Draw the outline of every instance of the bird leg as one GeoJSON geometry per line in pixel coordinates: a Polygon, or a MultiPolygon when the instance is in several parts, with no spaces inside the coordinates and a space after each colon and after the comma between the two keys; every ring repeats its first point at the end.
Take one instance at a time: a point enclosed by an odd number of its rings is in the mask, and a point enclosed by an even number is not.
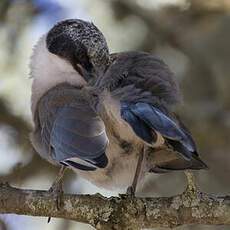
{"type": "Polygon", "coordinates": [[[187,180],[187,187],[186,191],[192,193],[196,193],[198,191],[197,186],[195,180],[195,178],[192,172],[188,170],[186,170],[185,173],[187,180]]]}
{"type": "MultiPolygon", "coordinates": [[[[56,200],[57,211],[58,209],[59,211],[62,206],[62,202],[63,188],[63,179],[64,173],[66,169],[66,168],[67,167],[62,165],[55,180],[49,190],[49,192],[53,194],[56,200]]],[[[51,218],[50,216],[48,219],[48,223],[50,222],[51,218]]]]}
{"type": "Polygon", "coordinates": [[[135,174],[133,180],[132,185],[127,188],[126,194],[130,196],[135,196],[136,189],[138,181],[142,166],[142,164],[144,157],[145,151],[145,147],[143,147],[143,149],[139,155],[137,164],[135,174]]]}
{"type": "Polygon", "coordinates": [[[190,203],[191,206],[196,205],[198,204],[202,196],[202,194],[197,187],[195,180],[195,178],[193,174],[190,170],[186,170],[185,173],[187,180],[187,187],[185,191],[183,192],[182,197],[185,201],[190,203]]]}

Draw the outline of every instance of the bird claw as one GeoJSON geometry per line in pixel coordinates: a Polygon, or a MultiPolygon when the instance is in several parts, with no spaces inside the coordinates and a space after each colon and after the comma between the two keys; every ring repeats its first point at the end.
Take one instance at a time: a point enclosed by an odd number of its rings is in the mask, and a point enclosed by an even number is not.
{"type": "MultiPolygon", "coordinates": [[[[52,196],[54,196],[55,201],[57,210],[59,211],[63,206],[63,202],[62,197],[63,199],[63,193],[62,182],[60,181],[56,183],[56,181],[55,181],[48,191],[52,196]]],[[[47,223],[50,223],[51,219],[51,217],[48,217],[47,223]]]]}
{"type": "Polygon", "coordinates": [[[195,180],[195,178],[192,172],[188,170],[186,170],[185,173],[187,181],[187,186],[186,191],[189,192],[196,193],[198,191],[197,186],[195,180]]]}
{"type": "Polygon", "coordinates": [[[127,188],[126,195],[131,197],[135,197],[135,190],[133,186],[130,186],[127,188]]]}
{"type": "MultiPolygon", "coordinates": [[[[60,170],[56,179],[50,188],[48,192],[53,196],[54,196],[55,201],[57,210],[60,211],[63,206],[63,188],[62,186],[63,182],[63,178],[66,167],[62,166],[60,170]]],[[[50,216],[48,219],[48,223],[50,222],[51,218],[50,216]]]]}
{"type": "Polygon", "coordinates": [[[63,202],[62,201],[63,193],[62,182],[58,183],[54,183],[49,190],[49,191],[54,197],[56,201],[55,200],[56,204],[57,210],[60,210],[63,204],[62,204],[63,202]]]}

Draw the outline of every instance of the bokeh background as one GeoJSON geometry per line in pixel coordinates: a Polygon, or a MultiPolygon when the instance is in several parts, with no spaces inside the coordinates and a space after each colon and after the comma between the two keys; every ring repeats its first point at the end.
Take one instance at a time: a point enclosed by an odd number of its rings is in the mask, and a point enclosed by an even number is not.
{"type": "MultiPolygon", "coordinates": [[[[184,95],[184,104],[177,109],[182,118],[191,130],[199,147],[201,157],[211,168],[207,171],[201,171],[195,173],[199,187],[203,191],[215,194],[230,194],[230,67],[230,0],[92,0],[0,0],[0,181],[8,181],[13,185],[23,188],[40,189],[48,189],[54,179],[58,169],[47,163],[34,153],[29,141],[28,134],[31,129],[30,98],[30,91],[31,81],[29,73],[29,62],[32,49],[39,37],[50,29],[54,23],[62,19],[71,18],[80,18],[94,22],[105,35],[111,52],[115,52],[127,50],[139,50],[151,52],[160,56],[169,65],[176,75],[184,95]]],[[[47,218],[21,216],[11,214],[7,215],[0,215],[0,229],[51,230],[94,229],[87,225],[59,219],[52,218],[51,223],[47,224],[47,218]]],[[[185,187],[185,178],[183,172],[163,175],[146,175],[146,181],[138,190],[138,196],[168,196],[182,192],[185,187]]],[[[105,196],[117,195],[118,191],[111,192],[99,189],[70,171],[65,175],[65,191],[73,193],[91,193],[100,192],[105,196]]],[[[186,229],[229,230],[230,226],[199,226],[185,226],[177,229],[186,229]]]]}

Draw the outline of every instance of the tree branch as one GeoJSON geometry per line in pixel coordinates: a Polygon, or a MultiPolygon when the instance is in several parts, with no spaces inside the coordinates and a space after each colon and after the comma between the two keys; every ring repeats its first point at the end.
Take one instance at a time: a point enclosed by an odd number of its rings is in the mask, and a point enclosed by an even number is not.
{"type": "Polygon", "coordinates": [[[18,189],[10,186],[6,183],[0,185],[0,213],[12,213],[35,216],[58,217],[77,221],[87,223],[99,229],[135,229],[161,227],[174,227],[186,224],[201,224],[224,225],[230,225],[230,196],[222,197],[212,196],[198,192],[194,186],[191,177],[189,179],[190,184],[184,193],[173,197],[165,198],[134,198],[124,195],[117,197],[106,198],[98,194],[94,195],[79,195],[63,194],[63,207],[59,210],[57,210],[55,199],[52,194],[46,191],[34,190],[28,190],[18,189]]]}

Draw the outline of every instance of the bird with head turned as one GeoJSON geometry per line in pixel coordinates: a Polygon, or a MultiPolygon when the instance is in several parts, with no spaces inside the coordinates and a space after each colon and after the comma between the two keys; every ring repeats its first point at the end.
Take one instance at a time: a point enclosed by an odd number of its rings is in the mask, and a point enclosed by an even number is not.
{"type": "Polygon", "coordinates": [[[105,168],[108,163],[108,159],[105,153],[108,142],[104,124],[101,119],[91,107],[85,96],[84,87],[89,79],[97,75],[103,75],[107,64],[109,60],[109,53],[107,44],[103,35],[97,27],[92,23],[77,19],[65,20],[58,23],[46,34],[42,36],[34,48],[30,66],[31,72],[31,76],[33,80],[32,84],[31,107],[34,125],[33,131],[30,136],[32,144],[38,154],[48,161],[63,168],[69,167],[79,171],[94,171],[101,168],[105,168]]]}
{"type": "Polygon", "coordinates": [[[31,106],[34,124],[34,128],[31,134],[31,141],[37,153],[50,162],[63,168],[72,168],[81,176],[98,186],[111,190],[118,189],[125,189],[131,184],[134,191],[138,180],[144,178],[145,172],[153,172],[160,173],[174,170],[195,169],[205,168],[206,166],[199,158],[195,144],[189,132],[173,112],[173,106],[180,101],[180,92],[176,80],[166,64],[158,58],[150,54],[142,52],[128,52],[109,55],[109,51],[105,38],[98,28],[92,23],[77,19],[60,21],[46,34],[40,39],[34,49],[31,61],[31,75],[33,79],[32,87],[31,106]]]}

